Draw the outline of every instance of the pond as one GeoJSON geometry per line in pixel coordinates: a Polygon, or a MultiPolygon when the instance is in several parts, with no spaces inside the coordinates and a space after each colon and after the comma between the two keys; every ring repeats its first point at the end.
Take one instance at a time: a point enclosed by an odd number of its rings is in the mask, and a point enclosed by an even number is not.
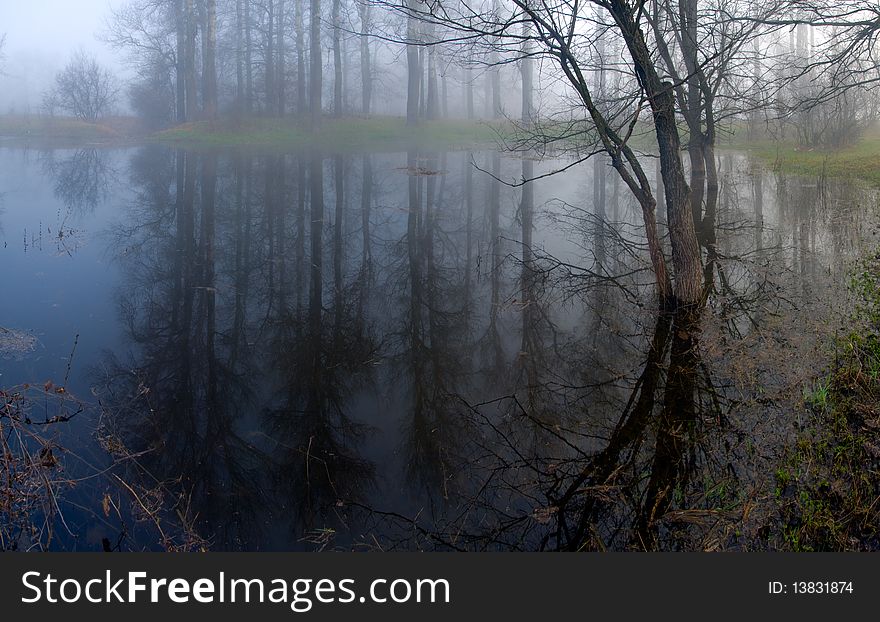
{"type": "Polygon", "coordinates": [[[49,549],[373,550],[766,549],[766,531],[773,522],[773,470],[805,417],[804,391],[828,362],[828,345],[850,304],[845,283],[855,261],[875,247],[877,197],[855,183],[781,175],[737,152],[721,152],[716,246],[706,271],[708,303],[698,317],[657,316],[640,210],[606,162],[589,160],[553,176],[539,177],[573,163],[570,159],[483,151],[346,154],[189,151],[156,145],[126,148],[32,149],[0,147],[0,250],[4,278],[0,309],[0,388],[33,394],[27,406],[34,422],[65,414],[44,431],[59,462],[49,549]]]}

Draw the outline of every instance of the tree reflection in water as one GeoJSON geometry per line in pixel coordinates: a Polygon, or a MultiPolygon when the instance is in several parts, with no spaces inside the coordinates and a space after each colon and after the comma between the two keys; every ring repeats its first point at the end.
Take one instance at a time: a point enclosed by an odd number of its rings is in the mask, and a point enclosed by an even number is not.
{"type": "MultiPolygon", "coordinates": [[[[839,273],[856,223],[836,211],[852,191],[830,185],[787,187],[793,182],[722,159],[715,223],[703,218],[701,238],[707,246],[705,305],[661,314],[651,307],[650,261],[640,234],[638,207],[625,201],[605,162],[597,160],[577,183],[544,181],[511,187],[500,180],[530,179],[550,166],[525,154],[426,153],[308,156],[173,152],[156,147],[141,150],[130,163],[135,196],[113,231],[115,253],[126,275],[117,297],[127,333],[129,355],[108,354],[100,367],[106,444],[126,456],[125,479],[192,520],[192,532],[218,550],[334,547],[551,550],[716,548],[755,546],[750,506],[772,452],[755,458],[746,439],[777,434],[750,382],[742,379],[743,360],[758,366],[774,321],[784,313],[800,321],[791,292],[811,292],[822,284],[818,264],[839,273]]],[[[151,545],[134,532],[132,547],[151,545]]]]}

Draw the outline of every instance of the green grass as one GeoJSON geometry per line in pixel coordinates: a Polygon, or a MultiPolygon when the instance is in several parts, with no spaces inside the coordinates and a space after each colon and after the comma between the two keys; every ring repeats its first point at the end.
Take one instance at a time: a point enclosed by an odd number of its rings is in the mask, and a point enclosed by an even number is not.
{"type": "Polygon", "coordinates": [[[248,147],[291,150],[302,150],[316,148],[337,152],[372,150],[395,150],[413,147],[439,147],[453,149],[463,149],[492,144],[507,131],[504,124],[449,120],[425,122],[415,127],[407,127],[403,119],[390,117],[325,119],[319,132],[313,132],[302,122],[296,119],[255,118],[243,120],[228,119],[213,122],[203,121],[185,124],[153,134],[150,139],[157,142],[199,147],[248,147]]]}
{"type": "Polygon", "coordinates": [[[865,132],[857,143],[841,148],[809,149],[798,147],[794,142],[788,141],[762,140],[750,141],[745,138],[745,131],[738,132],[731,138],[719,142],[719,147],[735,148],[748,150],[775,169],[788,173],[812,176],[825,175],[831,177],[858,179],[880,186],[880,127],[875,127],[865,132]]]}

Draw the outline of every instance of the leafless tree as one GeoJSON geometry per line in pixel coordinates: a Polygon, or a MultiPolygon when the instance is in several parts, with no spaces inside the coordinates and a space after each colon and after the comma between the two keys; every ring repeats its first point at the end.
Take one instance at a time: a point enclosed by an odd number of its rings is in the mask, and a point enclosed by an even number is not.
{"type": "Polygon", "coordinates": [[[95,58],[81,50],[76,52],[66,66],[56,77],[55,86],[45,96],[44,104],[48,110],[60,110],[80,119],[93,122],[108,114],[115,104],[119,88],[117,80],[109,70],[99,64],[95,58]]]}

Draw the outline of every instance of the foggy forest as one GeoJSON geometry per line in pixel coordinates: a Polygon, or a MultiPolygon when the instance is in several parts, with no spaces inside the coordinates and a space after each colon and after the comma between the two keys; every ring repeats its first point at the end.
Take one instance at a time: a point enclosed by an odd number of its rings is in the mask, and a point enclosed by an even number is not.
{"type": "Polygon", "coordinates": [[[880,7],[874,0],[205,0],[38,0],[0,6],[0,262],[0,550],[123,551],[854,551],[880,548],[880,7]]]}

